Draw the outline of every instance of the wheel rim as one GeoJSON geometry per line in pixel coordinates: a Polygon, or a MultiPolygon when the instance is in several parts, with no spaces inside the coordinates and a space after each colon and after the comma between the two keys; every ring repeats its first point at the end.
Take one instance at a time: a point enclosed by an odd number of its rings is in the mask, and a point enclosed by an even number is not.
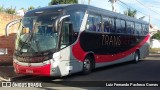
{"type": "Polygon", "coordinates": [[[135,61],[138,62],[139,58],[138,54],[136,52],[135,61]]]}
{"type": "Polygon", "coordinates": [[[85,71],[89,71],[91,66],[91,63],[89,59],[85,59],[84,64],[84,69],[85,71]]]}

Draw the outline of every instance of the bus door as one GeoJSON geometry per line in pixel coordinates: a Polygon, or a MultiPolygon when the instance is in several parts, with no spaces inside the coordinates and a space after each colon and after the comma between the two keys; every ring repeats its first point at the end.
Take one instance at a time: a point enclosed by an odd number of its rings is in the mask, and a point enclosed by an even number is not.
{"type": "Polygon", "coordinates": [[[60,44],[59,42],[60,46],[60,49],[62,49],[72,44],[73,42],[73,33],[74,33],[73,29],[72,25],[73,26],[68,16],[67,18],[63,19],[61,23],[60,37],[60,44]]]}
{"type": "Polygon", "coordinates": [[[72,55],[71,50],[72,52],[71,44],[73,44],[75,40],[74,32],[73,27],[73,23],[71,22],[70,17],[68,17],[64,18],[61,22],[60,20],[58,30],[60,30],[59,33],[59,37],[60,35],[59,40],[59,45],[58,47],[60,51],[61,59],[61,63],[60,67],[64,68],[63,69],[64,72],[65,72],[64,70],[66,70],[65,66],[66,68],[67,66],[67,71],[69,68],[69,72],[72,73],[77,71],[78,66],[75,65],[78,65],[74,63],[76,63],[74,59],[73,60],[72,55]]]}

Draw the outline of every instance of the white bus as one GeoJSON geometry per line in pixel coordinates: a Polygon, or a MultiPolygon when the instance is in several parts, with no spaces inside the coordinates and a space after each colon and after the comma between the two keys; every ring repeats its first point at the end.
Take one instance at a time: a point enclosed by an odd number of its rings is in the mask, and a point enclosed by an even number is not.
{"type": "Polygon", "coordinates": [[[27,12],[24,16],[22,20],[20,20],[20,24],[15,43],[15,50],[13,59],[13,63],[16,73],[25,74],[47,76],[64,76],[81,71],[86,74],[91,72],[95,68],[134,60],[132,61],[138,62],[139,59],[146,57],[149,53],[149,40],[150,36],[148,32],[149,31],[148,27],[148,23],[142,20],[140,20],[120,14],[106,10],[91,6],[78,4],[71,5],[57,5],[40,8],[27,12]]]}

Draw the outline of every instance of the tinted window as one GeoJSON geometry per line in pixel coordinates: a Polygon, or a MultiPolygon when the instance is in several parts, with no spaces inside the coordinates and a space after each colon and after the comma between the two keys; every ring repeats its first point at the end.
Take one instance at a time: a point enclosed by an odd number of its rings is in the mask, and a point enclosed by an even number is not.
{"type": "Polygon", "coordinates": [[[146,25],[142,24],[142,28],[141,33],[143,35],[145,35],[145,26],[146,25]]]}
{"type": "Polygon", "coordinates": [[[87,31],[100,32],[102,31],[101,24],[101,16],[97,15],[93,15],[91,13],[88,17],[87,23],[86,26],[87,31]]]}
{"type": "Polygon", "coordinates": [[[114,19],[112,18],[107,17],[103,17],[103,20],[104,32],[115,32],[114,25],[114,19]]]}
{"type": "Polygon", "coordinates": [[[125,25],[125,21],[124,20],[116,19],[116,29],[118,33],[126,33],[125,25]]]}
{"type": "Polygon", "coordinates": [[[135,34],[141,34],[141,24],[137,23],[135,25],[135,34]]]}
{"type": "Polygon", "coordinates": [[[75,32],[79,32],[82,21],[84,16],[84,12],[79,11],[73,12],[75,11],[71,11],[69,12],[71,21],[73,25],[73,29],[75,32]]]}
{"type": "Polygon", "coordinates": [[[149,26],[147,25],[145,25],[145,30],[144,28],[145,32],[145,35],[148,34],[149,30],[148,32],[149,28],[148,30],[149,26]]]}
{"type": "Polygon", "coordinates": [[[127,21],[126,23],[127,33],[130,34],[134,34],[134,22],[127,21]]]}

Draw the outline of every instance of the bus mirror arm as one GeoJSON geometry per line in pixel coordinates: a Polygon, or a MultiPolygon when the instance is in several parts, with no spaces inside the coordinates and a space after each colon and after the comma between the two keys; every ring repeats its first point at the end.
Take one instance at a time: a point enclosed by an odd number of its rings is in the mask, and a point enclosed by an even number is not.
{"type": "Polygon", "coordinates": [[[5,35],[8,36],[9,36],[9,29],[11,26],[16,24],[20,22],[22,19],[17,19],[15,20],[14,20],[10,22],[6,25],[5,31],[5,35]]]}
{"type": "Polygon", "coordinates": [[[59,19],[58,18],[55,22],[54,27],[55,31],[58,31],[58,23],[59,19]]]}
{"type": "Polygon", "coordinates": [[[65,15],[60,17],[55,21],[55,30],[58,31],[58,28],[59,24],[66,18],[71,16],[69,15],[65,15]]]}

